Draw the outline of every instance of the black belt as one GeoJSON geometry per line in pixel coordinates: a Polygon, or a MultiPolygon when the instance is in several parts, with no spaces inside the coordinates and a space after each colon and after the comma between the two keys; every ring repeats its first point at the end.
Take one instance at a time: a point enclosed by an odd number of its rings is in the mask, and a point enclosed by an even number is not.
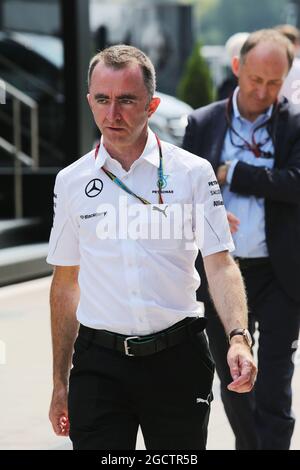
{"type": "Polygon", "coordinates": [[[234,257],[235,261],[237,261],[240,268],[241,269],[247,269],[249,268],[262,266],[266,265],[270,263],[270,261],[269,257],[250,258],[234,257]]]}
{"type": "Polygon", "coordinates": [[[150,355],[179,344],[189,339],[193,335],[204,330],[207,322],[206,318],[193,317],[189,317],[166,329],[151,335],[141,336],[132,335],[128,336],[104,330],[98,330],[87,327],[83,325],[80,325],[79,335],[94,343],[103,347],[116,350],[128,356],[143,356],[150,355]]]}

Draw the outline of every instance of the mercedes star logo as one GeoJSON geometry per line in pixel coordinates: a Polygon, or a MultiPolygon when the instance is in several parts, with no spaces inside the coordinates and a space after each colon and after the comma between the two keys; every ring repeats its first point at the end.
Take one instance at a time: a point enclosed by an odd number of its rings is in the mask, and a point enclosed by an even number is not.
{"type": "Polygon", "coordinates": [[[85,195],[92,198],[98,196],[101,192],[103,188],[103,182],[99,179],[93,179],[87,184],[85,188],[85,195]]]}

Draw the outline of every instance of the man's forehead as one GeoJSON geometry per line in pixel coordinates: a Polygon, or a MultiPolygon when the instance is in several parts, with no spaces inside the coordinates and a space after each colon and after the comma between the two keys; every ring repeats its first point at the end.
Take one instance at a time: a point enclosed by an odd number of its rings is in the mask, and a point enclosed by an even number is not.
{"type": "Polygon", "coordinates": [[[142,71],[140,66],[136,63],[130,63],[123,66],[117,67],[105,64],[106,63],[100,62],[95,66],[94,72],[98,73],[99,74],[103,74],[120,76],[139,75],[142,79],[142,71]]]}
{"type": "Polygon", "coordinates": [[[102,63],[98,63],[93,72],[90,83],[90,89],[93,93],[98,92],[106,94],[113,91],[120,95],[126,93],[128,94],[147,93],[141,68],[138,64],[131,64],[123,68],[114,68],[102,63]]]}
{"type": "Polygon", "coordinates": [[[282,61],[280,62],[285,62],[288,67],[288,63],[287,52],[283,45],[268,41],[264,41],[259,43],[245,55],[244,63],[250,62],[255,64],[255,61],[269,61],[270,63],[275,62],[282,61]]]}

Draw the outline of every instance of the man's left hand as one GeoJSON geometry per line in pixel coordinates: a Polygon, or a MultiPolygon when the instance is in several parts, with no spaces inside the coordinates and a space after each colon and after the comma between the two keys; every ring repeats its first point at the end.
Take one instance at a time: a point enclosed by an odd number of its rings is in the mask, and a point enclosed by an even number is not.
{"type": "Polygon", "coordinates": [[[228,390],[233,391],[239,393],[245,393],[251,391],[254,385],[257,373],[257,368],[254,361],[253,357],[249,348],[242,340],[242,342],[233,342],[228,350],[227,359],[233,381],[227,386],[228,390]]]}

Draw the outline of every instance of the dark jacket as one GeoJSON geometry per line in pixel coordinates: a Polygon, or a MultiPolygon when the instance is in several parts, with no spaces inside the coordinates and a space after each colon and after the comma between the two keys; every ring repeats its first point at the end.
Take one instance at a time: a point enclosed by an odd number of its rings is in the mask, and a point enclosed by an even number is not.
{"type": "MultiPolygon", "coordinates": [[[[275,153],[274,157],[275,161],[273,169],[253,166],[239,161],[235,168],[230,188],[231,191],[244,195],[252,195],[265,198],[265,220],[266,240],[272,265],[278,280],[288,295],[294,299],[300,302],[300,114],[284,99],[278,106],[275,116],[272,131],[275,153]]],[[[215,171],[220,163],[220,158],[227,127],[225,116],[227,100],[217,102],[196,110],[190,116],[183,144],[183,148],[210,161],[215,171]]]]}

